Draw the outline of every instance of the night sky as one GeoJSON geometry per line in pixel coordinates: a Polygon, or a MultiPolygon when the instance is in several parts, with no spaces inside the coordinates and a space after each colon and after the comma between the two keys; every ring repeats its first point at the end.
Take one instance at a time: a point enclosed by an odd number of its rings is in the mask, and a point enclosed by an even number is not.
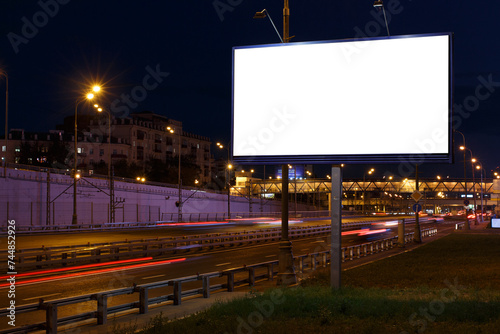
{"type": "MultiPolygon", "coordinates": [[[[28,131],[47,131],[62,123],[63,117],[73,115],[75,100],[83,96],[92,83],[99,82],[105,87],[100,103],[119,109],[122,117],[131,112],[148,110],[183,122],[186,131],[210,137],[213,141],[230,139],[231,103],[231,47],[236,46],[275,43],[280,42],[268,19],[253,20],[254,13],[266,7],[281,33],[283,1],[272,0],[145,1],[45,0],[37,1],[1,0],[0,5],[0,66],[9,74],[9,129],[22,128],[28,131]],[[123,102],[121,96],[130,94],[144,84],[142,79],[151,72],[156,72],[158,81],[150,81],[150,89],[139,101],[123,102]]],[[[447,1],[385,0],[391,35],[399,35],[444,32],[454,32],[454,100],[461,112],[454,126],[466,135],[467,144],[489,172],[499,165],[500,139],[498,129],[500,122],[500,45],[498,41],[500,2],[482,0],[471,2],[447,1]]],[[[385,36],[386,29],[374,15],[373,1],[304,1],[290,0],[291,16],[290,34],[295,36],[291,42],[342,39],[366,36],[385,36]]],[[[455,157],[455,165],[423,165],[424,174],[463,176],[463,159],[461,153],[455,157]]],[[[0,80],[0,134],[4,128],[5,82],[0,80]]],[[[365,167],[357,166],[350,171],[359,178],[365,167]]],[[[398,173],[397,167],[383,167],[398,173]]],[[[462,143],[461,137],[456,137],[457,145],[462,143]]],[[[81,113],[91,112],[83,107],[81,113]]]]}

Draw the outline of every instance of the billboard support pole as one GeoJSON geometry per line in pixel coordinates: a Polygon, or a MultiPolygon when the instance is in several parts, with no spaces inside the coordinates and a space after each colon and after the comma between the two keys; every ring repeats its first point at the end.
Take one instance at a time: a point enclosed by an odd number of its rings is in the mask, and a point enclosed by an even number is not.
{"type": "Polygon", "coordinates": [[[342,173],[341,166],[333,164],[331,174],[331,244],[330,279],[331,288],[336,289],[341,289],[341,242],[342,204],[342,173]]]}
{"type": "Polygon", "coordinates": [[[288,226],[289,210],[288,206],[289,182],[289,168],[287,164],[282,165],[282,197],[281,201],[282,206],[281,211],[282,219],[281,241],[279,247],[279,265],[277,286],[289,286],[297,283],[297,280],[294,267],[294,263],[291,243],[288,236],[288,226]]]}

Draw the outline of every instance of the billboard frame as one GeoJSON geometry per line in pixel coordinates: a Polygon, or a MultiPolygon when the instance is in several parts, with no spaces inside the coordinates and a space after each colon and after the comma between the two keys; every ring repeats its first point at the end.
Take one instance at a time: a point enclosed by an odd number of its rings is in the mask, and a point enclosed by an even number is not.
{"type": "Polygon", "coordinates": [[[453,76],[453,56],[454,52],[453,33],[448,32],[446,33],[416,34],[410,35],[402,35],[386,37],[378,37],[358,39],[329,40],[305,42],[289,43],[267,44],[263,45],[241,46],[232,48],[232,86],[231,109],[231,142],[233,143],[231,151],[232,160],[240,164],[284,164],[288,163],[297,164],[364,164],[369,163],[374,164],[388,164],[406,162],[417,164],[426,163],[453,163],[453,99],[454,95],[453,76]],[[274,47],[287,47],[299,45],[354,42],[401,39],[425,37],[432,37],[434,36],[447,36],[449,45],[448,54],[448,118],[447,153],[423,153],[401,154],[340,154],[318,155],[234,155],[234,128],[235,116],[234,112],[235,98],[235,51],[242,49],[274,47]]]}

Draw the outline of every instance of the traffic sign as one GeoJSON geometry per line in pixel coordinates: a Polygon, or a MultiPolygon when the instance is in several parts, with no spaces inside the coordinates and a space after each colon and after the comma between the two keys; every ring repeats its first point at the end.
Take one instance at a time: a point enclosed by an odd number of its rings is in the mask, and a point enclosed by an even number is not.
{"type": "Polygon", "coordinates": [[[466,199],[465,201],[464,199],[464,205],[467,206],[468,206],[470,202],[468,202],[470,201],[466,199]]]}
{"type": "Polygon", "coordinates": [[[422,206],[419,204],[417,203],[413,205],[413,211],[416,212],[416,213],[421,211],[422,210],[422,206]]]}
{"type": "Polygon", "coordinates": [[[422,193],[421,193],[418,191],[414,191],[411,196],[414,200],[416,202],[417,202],[423,197],[422,193]]]}

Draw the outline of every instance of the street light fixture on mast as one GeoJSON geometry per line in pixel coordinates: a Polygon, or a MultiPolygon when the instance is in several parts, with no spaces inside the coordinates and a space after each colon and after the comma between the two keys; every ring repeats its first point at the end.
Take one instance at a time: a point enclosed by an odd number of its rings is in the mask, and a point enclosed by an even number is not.
{"type": "Polygon", "coordinates": [[[229,145],[226,147],[222,144],[220,142],[216,142],[219,149],[226,149],[228,154],[227,159],[227,163],[226,167],[227,175],[226,181],[225,183],[227,188],[227,192],[228,212],[228,219],[232,218],[231,217],[230,202],[231,181],[231,171],[233,167],[233,166],[230,160],[230,150],[229,145]]]}
{"type": "MultiPolygon", "coordinates": [[[[178,208],[178,222],[182,222],[182,189],[181,168],[181,130],[177,128],[178,142],[178,201],[176,204],[178,208]]],[[[173,127],[169,126],[165,129],[172,134],[176,132],[173,127]]]]}
{"type": "Polygon", "coordinates": [[[366,199],[365,201],[366,195],[366,190],[367,188],[365,182],[366,184],[366,173],[368,173],[370,176],[373,172],[374,174],[375,169],[373,168],[371,168],[368,172],[365,171],[363,175],[363,196],[362,209],[362,213],[365,214],[365,205],[366,199]]]}
{"type": "MultiPolygon", "coordinates": [[[[289,184],[288,165],[283,163],[282,168],[282,209],[281,207],[282,215],[282,225],[280,246],[279,261],[278,285],[288,285],[295,284],[297,281],[293,261],[292,246],[288,234],[288,220],[289,216],[288,207],[288,190],[289,184]]],[[[289,21],[290,13],[289,2],[288,0],[284,0],[283,17],[283,38],[279,37],[282,43],[288,43],[293,36],[289,38],[289,21]]],[[[265,18],[268,13],[266,9],[255,14],[254,18],[265,18]]],[[[270,20],[275,28],[274,24],[269,16],[270,20]]],[[[275,29],[279,36],[279,32],[275,29]]]]}
{"type": "MultiPolygon", "coordinates": [[[[481,192],[481,222],[484,222],[484,217],[483,200],[483,196],[484,198],[483,191],[483,170],[484,170],[481,162],[477,161],[475,162],[480,165],[476,165],[476,169],[480,170],[480,174],[481,182],[480,186],[481,192]]],[[[477,221],[476,219],[476,223],[477,225],[477,221]]],[[[476,216],[477,218],[477,215],[476,216]]]]}
{"type": "Polygon", "coordinates": [[[108,114],[108,171],[109,185],[110,207],[110,211],[109,222],[114,224],[115,220],[115,214],[114,191],[114,185],[112,167],[111,141],[111,113],[107,110],[105,110],[97,104],[93,104],[99,114],[104,112],[108,114]]]}
{"type": "MultiPolygon", "coordinates": [[[[465,196],[465,200],[467,200],[467,193],[468,191],[467,186],[466,167],[466,155],[465,150],[466,146],[465,141],[465,137],[463,133],[457,130],[452,130],[455,132],[461,135],[463,140],[463,145],[458,148],[461,148],[459,149],[464,151],[464,158],[463,156],[464,162],[464,180],[465,196]]],[[[466,230],[470,229],[470,227],[467,215],[467,210],[465,210],[465,228],[466,230]]]]}
{"type": "Polygon", "coordinates": [[[77,182],[80,176],[77,172],[78,162],[77,134],[78,130],[77,123],[77,113],[78,105],[82,102],[86,100],[90,100],[95,97],[94,93],[97,93],[101,90],[99,86],[93,86],[92,90],[93,92],[87,93],[86,98],[76,100],[75,105],[74,128],[74,167],[73,176],[74,180],[73,189],[73,206],[72,225],[78,225],[77,218],[77,182]]]}
{"type": "MultiPolygon", "coordinates": [[[[460,146],[460,150],[464,150],[464,158],[465,156],[465,152],[466,150],[470,152],[471,158],[471,165],[472,175],[473,193],[474,219],[476,225],[477,223],[477,214],[476,195],[475,174],[474,168],[474,164],[476,161],[471,150],[467,147],[463,146],[460,146]]],[[[470,226],[468,218],[467,209],[465,213],[467,223],[466,225],[466,229],[470,229],[470,226]]],[[[466,200],[467,198],[467,192],[466,194],[466,200]]]]}

